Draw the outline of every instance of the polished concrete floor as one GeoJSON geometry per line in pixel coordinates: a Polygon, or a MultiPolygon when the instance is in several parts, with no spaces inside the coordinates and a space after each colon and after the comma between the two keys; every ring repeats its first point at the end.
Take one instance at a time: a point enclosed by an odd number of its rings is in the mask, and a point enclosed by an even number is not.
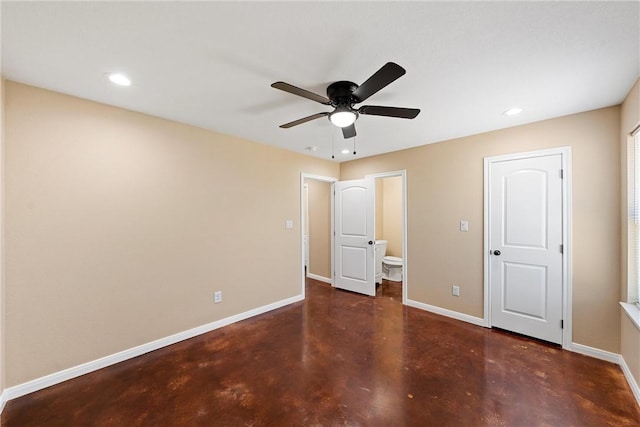
{"type": "Polygon", "coordinates": [[[2,426],[434,426],[577,426],[640,426],[640,411],[618,365],[560,350],[559,347],[499,331],[482,328],[401,305],[401,286],[383,281],[376,299],[332,289],[329,285],[309,280],[306,300],[101,370],[9,402],[2,416],[2,426]]]}

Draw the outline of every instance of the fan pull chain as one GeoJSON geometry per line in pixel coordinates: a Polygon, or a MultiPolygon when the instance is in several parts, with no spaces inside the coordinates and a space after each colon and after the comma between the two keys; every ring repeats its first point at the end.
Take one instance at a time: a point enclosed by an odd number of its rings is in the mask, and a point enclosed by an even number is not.
{"type": "Polygon", "coordinates": [[[353,141],[353,154],[355,157],[356,153],[356,140],[357,136],[354,136],[353,141]]]}

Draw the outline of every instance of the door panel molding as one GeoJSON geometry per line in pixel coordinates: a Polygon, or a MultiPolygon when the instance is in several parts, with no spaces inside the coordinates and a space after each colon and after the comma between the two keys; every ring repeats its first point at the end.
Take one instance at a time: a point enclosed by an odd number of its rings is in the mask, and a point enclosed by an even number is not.
{"type": "Polygon", "coordinates": [[[357,180],[340,181],[333,183],[333,197],[334,263],[333,283],[334,287],[371,296],[376,295],[374,242],[375,238],[375,186],[373,178],[366,178],[357,180]]]}
{"type": "Polygon", "coordinates": [[[489,207],[490,201],[490,172],[492,164],[501,162],[554,155],[560,155],[562,168],[562,243],[563,247],[562,256],[562,315],[564,326],[562,332],[562,347],[571,351],[572,343],[572,283],[571,260],[572,253],[571,240],[572,195],[571,146],[561,147],[489,157],[484,158],[484,241],[483,245],[484,253],[483,257],[484,267],[484,326],[490,328],[492,324],[491,313],[491,306],[490,265],[491,260],[489,207]]]}

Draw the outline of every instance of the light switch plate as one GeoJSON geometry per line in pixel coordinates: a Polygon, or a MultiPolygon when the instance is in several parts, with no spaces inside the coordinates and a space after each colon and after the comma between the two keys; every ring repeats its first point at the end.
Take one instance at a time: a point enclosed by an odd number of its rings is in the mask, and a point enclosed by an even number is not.
{"type": "Polygon", "coordinates": [[[293,220],[286,220],[285,225],[286,228],[288,229],[292,229],[293,227],[293,220]]]}
{"type": "Polygon", "coordinates": [[[466,220],[461,220],[460,223],[460,231],[469,231],[469,222],[466,220]]]}

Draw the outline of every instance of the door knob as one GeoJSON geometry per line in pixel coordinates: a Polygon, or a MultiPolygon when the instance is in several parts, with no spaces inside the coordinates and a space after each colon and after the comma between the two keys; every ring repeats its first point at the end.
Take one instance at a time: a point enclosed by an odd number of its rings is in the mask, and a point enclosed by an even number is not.
{"type": "Polygon", "coordinates": [[[494,250],[493,253],[493,255],[498,256],[502,255],[501,254],[501,251],[499,250],[494,250]]]}
{"type": "Polygon", "coordinates": [[[373,244],[373,241],[368,241],[368,244],[371,245],[373,244]]]}

